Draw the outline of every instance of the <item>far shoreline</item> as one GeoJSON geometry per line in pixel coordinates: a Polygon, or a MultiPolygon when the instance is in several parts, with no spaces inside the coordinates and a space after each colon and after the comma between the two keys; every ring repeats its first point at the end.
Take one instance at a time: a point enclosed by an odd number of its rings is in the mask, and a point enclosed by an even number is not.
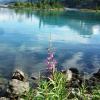
{"type": "Polygon", "coordinates": [[[22,9],[20,8],[25,9],[38,10],[43,10],[47,11],[45,10],[54,11],[77,11],[91,13],[100,13],[100,10],[96,9],[98,10],[94,9],[80,8],[82,9],[76,8],[65,7],[59,8],[44,8],[46,9],[32,7],[27,7],[19,6],[15,6],[11,4],[12,5],[8,4],[0,4],[0,8],[4,8],[17,9],[22,9]]]}

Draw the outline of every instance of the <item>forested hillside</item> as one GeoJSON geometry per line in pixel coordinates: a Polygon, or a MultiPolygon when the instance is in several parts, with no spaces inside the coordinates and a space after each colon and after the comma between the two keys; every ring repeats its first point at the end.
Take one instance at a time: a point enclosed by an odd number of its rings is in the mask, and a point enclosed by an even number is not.
{"type": "Polygon", "coordinates": [[[47,3],[51,3],[49,4],[53,3],[57,3],[58,2],[62,4],[66,7],[79,8],[85,8],[96,9],[100,9],[100,0],[0,0],[0,3],[4,3],[13,2],[17,2],[15,1],[20,2],[31,2],[32,3],[36,2],[47,3]]]}
{"type": "Polygon", "coordinates": [[[65,0],[64,2],[65,6],[72,7],[85,8],[99,8],[100,10],[100,0],[65,0]]]}

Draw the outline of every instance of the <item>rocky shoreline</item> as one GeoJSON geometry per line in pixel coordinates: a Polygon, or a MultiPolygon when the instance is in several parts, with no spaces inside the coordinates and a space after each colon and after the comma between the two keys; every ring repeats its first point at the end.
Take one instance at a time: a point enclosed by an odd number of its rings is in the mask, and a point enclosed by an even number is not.
{"type": "MultiPolygon", "coordinates": [[[[38,80],[39,76],[38,78],[34,76],[33,76],[30,78],[26,75],[25,74],[23,71],[17,69],[17,70],[14,71],[12,75],[11,80],[6,81],[5,85],[3,81],[3,84],[1,81],[0,86],[0,100],[25,100],[22,98],[21,97],[26,95],[27,92],[29,92],[30,88],[36,88],[38,87],[38,83],[37,83],[33,80],[38,80]],[[31,86],[34,85],[33,87],[31,86]]],[[[90,93],[92,92],[92,88],[97,85],[100,85],[100,69],[89,78],[84,77],[84,75],[82,76],[76,68],[69,68],[71,69],[61,71],[61,73],[62,73],[66,76],[67,80],[67,84],[68,84],[66,88],[70,88],[72,92],[71,96],[69,98],[72,100],[71,97],[73,97],[73,92],[75,92],[83,83],[87,85],[88,92],[90,93]]],[[[44,79],[48,81],[50,80],[51,77],[52,79],[52,74],[53,73],[49,72],[49,70],[44,71],[46,72],[41,73],[40,78],[44,79]]],[[[84,99],[79,99],[82,100],[84,99]]],[[[80,96],[79,98],[81,98],[80,96]]],[[[77,95],[78,97],[78,94],[77,95]]]]}

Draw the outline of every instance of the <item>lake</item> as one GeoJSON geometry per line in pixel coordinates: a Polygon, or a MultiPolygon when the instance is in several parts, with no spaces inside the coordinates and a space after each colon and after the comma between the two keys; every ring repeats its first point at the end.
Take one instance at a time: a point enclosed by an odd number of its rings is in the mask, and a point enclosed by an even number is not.
{"type": "Polygon", "coordinates": [[[45,69],[46,67],[45,60],[47,57],[47,48],[49,47],[50,35],[51,33],[51,42],[55,52],[55,58],[57,59],[58,65],[58,69],[67,68],[73,67],[78,69],[83,72],[84,71],[90,74],[96,72],[100,67],[100,14],[96,13],[90,13],[67,11],[60,12],[48,11],[40,11],[22,10],[14,9],[0,8],[0,74],[4,77],[9,77],[14,69],[18,68],[25,71],[28,75],[35,74],[39,74],[40,71],[45,69]]]}

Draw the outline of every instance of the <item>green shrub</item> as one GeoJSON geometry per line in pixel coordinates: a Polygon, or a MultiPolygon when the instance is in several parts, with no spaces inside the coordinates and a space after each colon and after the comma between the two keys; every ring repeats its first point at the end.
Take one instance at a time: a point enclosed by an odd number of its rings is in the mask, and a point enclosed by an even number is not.
{"type": "Polygon", "coordinates": [[[14,7],[24,7],[29,8],[27,7],[31,8],[29,7],[40,9],[52,9],[59,8],[63,8],[63,6],[58,2],[54,3],[46,2],[39,2],[34,4],[30,2],[16,2],[14,5],[14,7]]]}
{"type": "Polygon", "coordinates": [[[100,85],[99,85],[95,86],[95,88],[93,90],[93,95],[92,93],[93,99],[91,100],[100,100],[100,85]]]}
{"type": "Polygon", "coordinates": [[[20,6],[22,4],[19,2],[17,2],[13,5],[16,6],[20,6]]]}
{"type": "Polygon", "coordinates": [[[54,78],[49,80],[51,81],[46,81],[42,80],[40,81],[39,86],[37,93],[38,94],[34,97],[37,98],[43,98],[39,100],[41,100],[45,99],[46,100],[65,100],[65,99],[67,96],[67,89],[65,88],[66,86],[66,79],[62,73],[54,73],[53,77],[54,78]]]}
{"type": "Polygon", "coordinates": [[[63,8],[63,6],[58,2],[53,5],[55,8],[63,8]]]}
{"type": "MultiPolygon", "coordinates": [[[[53,79],[51,79],[48,81],[47,81],[43,79],[39,79],[38,82],[39,87],[36,89],[30,89],[29,94],[28,92],[26,97],[23,98],[26,100],[69,100],[69,97],[71,97],[72,93],[71,86],[69,89],[68,84],[66,77],[66,76],[61,73],[57,72],[56,71],[53,75],[53,79]],[[67,89],[66,87],[67,85],[67,89]]],[[[88,93],[87,88],[87,86],[83,83],[81,87],[77,88],[78,91],[75,90],[73,95],[75,96],[71,99],[70,100],[82,100],[80,99],[85,100],[100,100],[100,84],[99,86],[95,86],[95,88],[94,88],[92,93],[88,93]]]]}
{"type": "Polygon", "coordinates": [[[32,7],[32,3],[29,2],[27,3],[26,4],[27,7],[32,7]]]}
{"type": "Polygon", "coordinates": [[[42,80],[42,78],[39,82],[39,86],[35,91],[34,93],[32,90],[30,91],[29,92],[25,98],[25,100],[66,100],[66,99],[68,95],[67,92],[68,94],[66,87],[66,80],[65,76],[61,73],[54,73],[53,77],[54,78],[49,80],[51,81],[42,80]],[[33,99],[28,99],[31,98],[33,99]]]}

